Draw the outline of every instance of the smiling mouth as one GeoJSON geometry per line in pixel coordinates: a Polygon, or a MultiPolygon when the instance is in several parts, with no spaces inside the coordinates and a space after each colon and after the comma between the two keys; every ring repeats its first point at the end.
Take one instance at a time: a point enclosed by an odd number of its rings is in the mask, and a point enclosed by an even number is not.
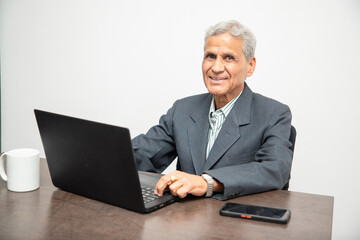
{"type": "Polygon", "coordinates": [[[227,78],[225,77],[221,77],[209,76],[210,79],[214,81],[220,81],[227,80],[227,78]]]}

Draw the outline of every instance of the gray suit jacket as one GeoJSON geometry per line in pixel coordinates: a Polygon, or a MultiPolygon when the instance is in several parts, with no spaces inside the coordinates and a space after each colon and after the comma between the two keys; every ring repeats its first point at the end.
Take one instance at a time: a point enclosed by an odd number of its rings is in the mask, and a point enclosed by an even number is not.
{"type": "Polygon", "coordinates": [[[161,172],[178,156],[177,169],[188,173],[200,175],[205,172],[225,185],[224,193],[216,193],[213,197],[223,200],[243,195],[277,189],[281,189],[289,181],[292,159],[291,144],[289,140],[291,125],[291,113],[288,107],[276,101],[252,92],[245,83],[245,88],[226,119],[211,150],[207,159],[205,159],[209,125],[208,116],[212,97],[209,93],[189,97],[176,101],[166,114],[161,117],[159,124],[151,128],[146,134],[140,135],[133,139],[133,146],[138,169],[144,171],[161,172]]]}

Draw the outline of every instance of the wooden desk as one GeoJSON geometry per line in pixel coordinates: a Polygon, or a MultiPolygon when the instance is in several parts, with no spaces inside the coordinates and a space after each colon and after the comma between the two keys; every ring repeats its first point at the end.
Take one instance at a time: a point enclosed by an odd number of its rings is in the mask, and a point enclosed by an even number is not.
{"type": "Polygon", "coordinates": [[[98,239],[102,240],[111,239],[180,239],[184,240],[201,239],[315,239],[331,239],[333,208],[333,197],[316,195],[279,190],[237,198],[229,201],[251,204],[290,209],[292,214],[289,222],[285,225],[225,217],[219,215],[219,210],[225,202],[212,199],[190,199],[182,202],[178,202],[149,214],[140,214],[79,196],[59,190],[52,185],[45,159],[41,161],[41,186],[38,190],[26,193],[16,193],[6,190],[6,183],[0,180],[0,239],[10,240],[15,239],[70,239],[83,240],[98,239]]]}

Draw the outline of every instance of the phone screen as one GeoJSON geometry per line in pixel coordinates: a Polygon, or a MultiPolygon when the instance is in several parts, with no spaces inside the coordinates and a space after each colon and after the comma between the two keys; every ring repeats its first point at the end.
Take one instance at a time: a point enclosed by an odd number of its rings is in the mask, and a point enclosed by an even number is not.
{"type": "Polygon", "coordinates": [[[263,207],[250,205],[246,205],[234,203],[228,203],[224,206],[223,211],[233,212],[241,214],[246,214],[262,216],[267,217],[276,218],[280,218],[284,215],[287,210],[283,209],[278,209],[263,207]]]}

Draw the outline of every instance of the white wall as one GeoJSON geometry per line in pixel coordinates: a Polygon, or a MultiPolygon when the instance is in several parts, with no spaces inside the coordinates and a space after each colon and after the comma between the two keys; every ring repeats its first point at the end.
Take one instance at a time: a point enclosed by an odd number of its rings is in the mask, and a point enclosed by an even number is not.
{"type": "Polygon", "coordinates": [[[293,122],[298,132],[290,190],[335,196],[333,239],[359,239],[360,206],[360,158],[358,153],[360,128],[360,96],[358,92],[360,76],[360,1],[355,0],[297,1],[257,1],[221,0],[184,1],[137,0],[131,1],[89,0],[0,0],[0,43],[2,94],[2,151],[23,147],[42,148],[33,113],[36,108],[118,125],[130,127],[133,136],[143,132],[156,123],[161,115],[170,107],[175,99],[207,91],[202,83],[201,66],[204,33],[207,27],[221,20],[237,19],[252,29],[258,38],[257,59],[257,68],[254,76],[247,80],[252,90],[277,99],[289,105],[293,113],[293,122]]]}

